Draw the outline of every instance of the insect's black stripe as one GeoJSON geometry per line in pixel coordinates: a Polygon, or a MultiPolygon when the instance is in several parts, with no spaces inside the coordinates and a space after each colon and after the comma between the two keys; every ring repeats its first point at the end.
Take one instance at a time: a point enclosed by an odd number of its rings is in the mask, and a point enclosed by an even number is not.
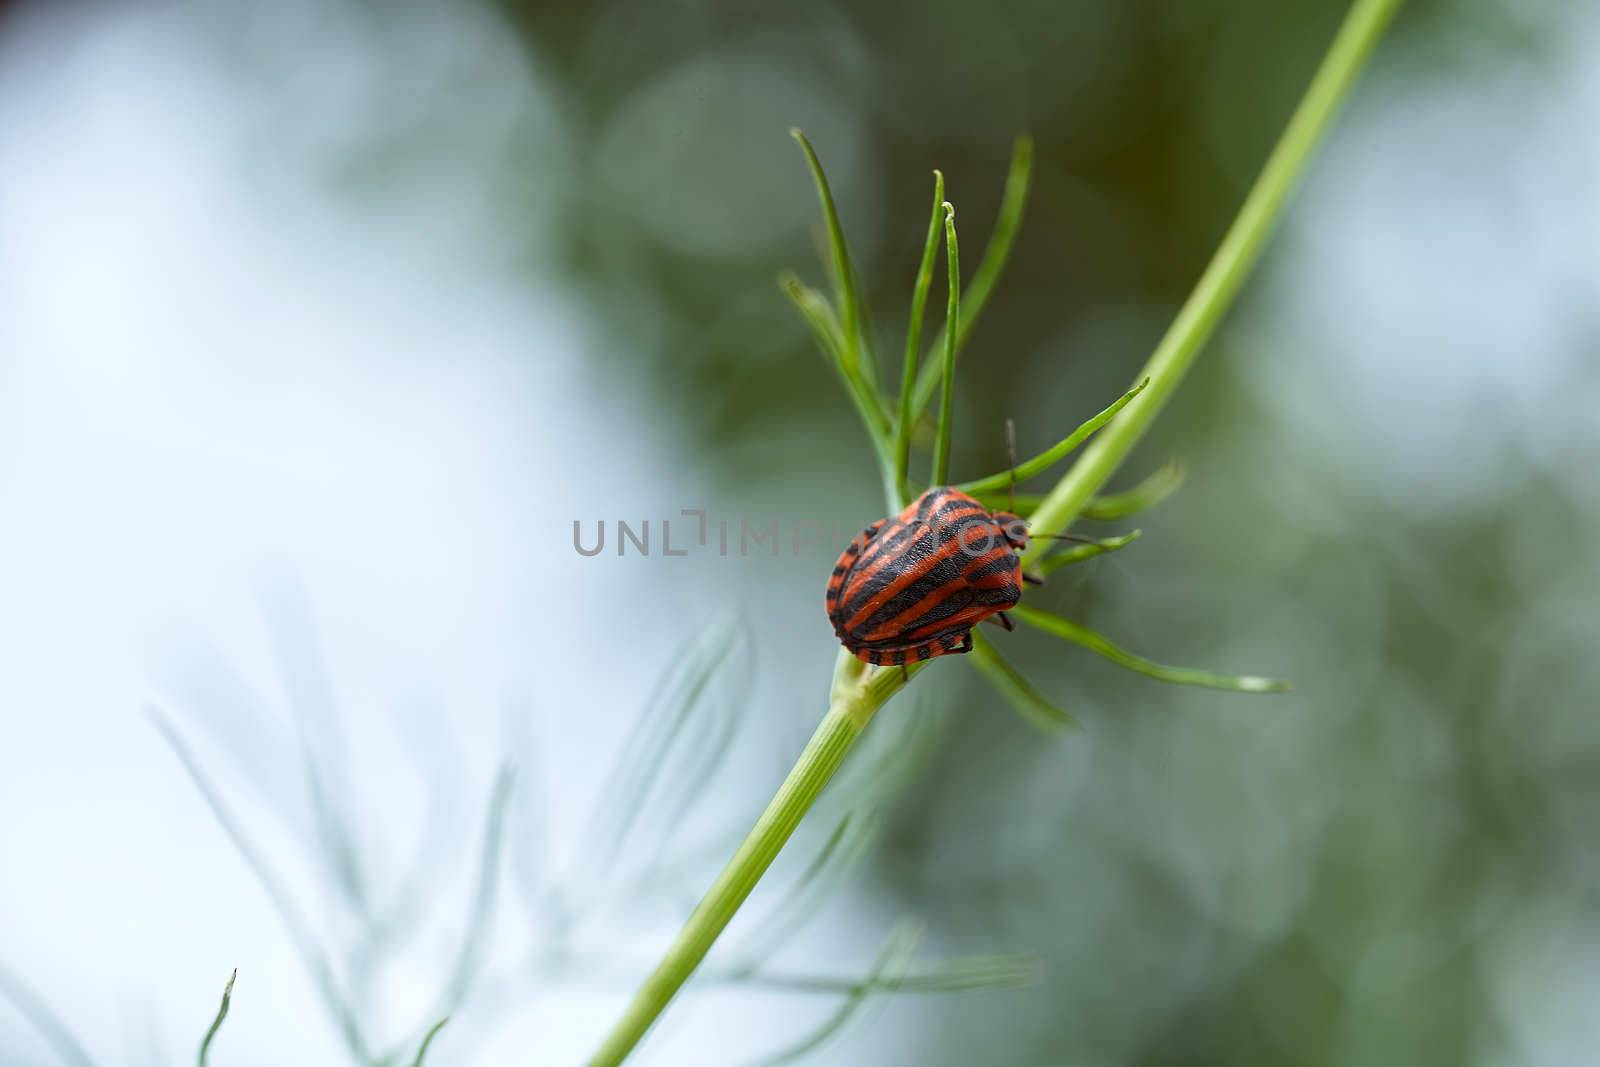
{"type": "MultiPolygon", "coordinates": [[[[857,567],[870,567],[893,545],[896,559],[877,569],[859,584],[850,582],[844,613],[852,618],[872,599],[914,567],[927,566],[927,557],[936,556],[954,541],[959,545],[961,554],[969,559],[974,558],[972,550],[984,542],[962,536],[979,516],[986,520],[988,513],[970,502],[959,502],[951,507],[967,507],[971,516],[963,520],[914,524],[898,523],[897,529],[879,539],[880,549],[858,562],[857,567]],[[917,530],[909,542],[900,536],[901,531],[917,530]]],[[[984,558],[996,549],[992,544],[976,558],[984,558]]]]}
{"type": "MultiPolygon", "coordinates": [[[[962,589],[961,580],[963,570],[971,561],[957,549],[944,559],[935,564],[892,596],[866,619],[851,627],[859,632],[870,632],[886,624],[936,592],[948,586],[953,593],[962,589]]],[[[847,619],[854,620],[871,595],[852,597],[842,613],[847,619]]],[[[870,583],[877,586],[872,592],[881,591],[889,582],[870,583]]]]}
{"type": "MultiPolygon", "coordinates": [[[[889,561],[865,579],[848,583],[843,613],[848,618],[854,617],[866,603],[896,581],[904,578],[909,569],[926,565],[925,561],[947,543],[940,540],[938,529],[925,526],[903,549],[896,548],[897,558],[889,561]]],[[[886,544],[892,538],[884,538],[886,544]]]]}
{"type": "MultiPolygon", "coordinates": [[[[938,624],[965,610],[975,603],[984,602],[970,593],[960,596],[954,596],[933,606],[916,618],[911,619],[896,627],[897,632],[909,635],[938,624]]],[[[961,626],[970,626],[970,622],[963,622],[961,626]]]]}
{"type": "Polygon", "coordinates": [[[979,560],[977,565],[965,573],[964,578],[969,582],[976,582],[993,575],[1007,573],[1019,566],[1018,560],[1014,553],[1007,551],[998,557],[987,561],[979,560]]]}
{"type": "Polygon", "coordinates": [[[857,569],[871,567],[877,559],[890,550],[890,546],[896,546],[905,542],[899,533],[907,526],[898,520],[882,522],[874,532],[879,535],[866,544],[860,556],[853,565],[857,569]]]}
{"type": "Polygon", "coordinates": [[[916,503],[916,518],[920,520],[926,520],[932,508],[942,501],[949,499],[950,495],[948,490],[940,488],[926,490],[916,503]]]}
{"type": "Polygon", "coordinates": [[[923,637],[913,640],[897,635],[876,640],[857,640],[846,646],[853,652],[857,650],[873,651],[888,653],[903,649],[914,651],[924,645],[934,648],[960,642],[961,635],[970,631],[972,624],[968,621],[962,621],[923,637]]]}

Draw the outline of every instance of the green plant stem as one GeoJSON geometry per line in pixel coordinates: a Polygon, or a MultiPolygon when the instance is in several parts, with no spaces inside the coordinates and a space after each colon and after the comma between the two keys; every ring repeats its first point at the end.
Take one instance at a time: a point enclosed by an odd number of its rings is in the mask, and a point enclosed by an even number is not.
{"type": "Polygon", "coordinates": [[[626,1011],[589,1062],[591,1067],[612,1067],[623,1062],[698,966],[804,817],[876,711],[903,686],[912,671],[888,670],[864,671],[844,665],[837,675],[834,698],[823,720],[764,812],[701,900],[660,961],[636,992],[626,1011]]]}
{"type": "MultiPolygon", "coordinates": [[[[1092,496],[1106,484],[1164,406],[1229,307],[1252,269],[1300,173],[1402,0],[1355,0],[1311,84],[1234,221],[1187,301],[1136,380],[1148,377],[1151,384],[1099,434],[1031,517],[1035,530],[1060,534],[1077,518],[1092,496]]],[[[1024,556],[1025,565],[1035,564],[1046,545],[1037,541],[1024,556]]]]}
{"type": "MultiPolygon", "coordinates": [[[[1175,388],[1247,277],[1301,169],[1397,8],[1401,0],[1356,0],[1312,83],[1236,219],[1191,296],[1136,381],[1147,376],[1151,384],[1106,427],[1041,505],[1033,520],[1035,529],[1056,534],[1066,528],[1118,468],[1175,388]]],[[[624,1061],[697,967],[774,859],[872,717],[921,668],[865,670],[842,653],[829,708],[820,726],[766,810],[722,871],[590,1062],[591,1067],[614,1067],[624,1061]]],[[[1030,564],[1044,545],[1037,541],[1026,559],[1030,564]]],[[[955,314],[949,322],[960,330],[955,314]]]]}

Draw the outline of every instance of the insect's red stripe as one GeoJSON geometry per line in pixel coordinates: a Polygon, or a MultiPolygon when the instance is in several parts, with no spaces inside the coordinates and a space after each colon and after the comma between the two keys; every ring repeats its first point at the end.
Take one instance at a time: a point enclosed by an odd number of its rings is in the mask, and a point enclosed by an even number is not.
{"type": "MultiPolygon", "coordinates": [[[[969,556],[973,548],[983,543],[980,539],[963,534],[973,520],[987,515],[980,510],[966,512],[949,522],[930,523],[915,532],[913,540],[902,539],[903,526],[880,537],[881,545],[870,567],[864,570],[858,567],[847,582],[842,613],[852,618],[852,625],[862,625],[860,615],[872,602],[884,599],[881,595],[887,588],[891,596],[906,585],[905,575],[910,574],[915,578],[931,577],[934,567],[942,567],[953,545],[969,556]],[[895,546],[892,552],[888,547],[892,542],[895,546]]],[[[944,573],[949,567],[944,567],[938,580],[948,580],[955,576],[944,573]]]]}
{"type": "Polygon", "coordinates": [[[1017,567],[1014,555],[1008,550],[993,549],[976,558],[968,557],[958,538],[949,543],[958,549],[959,554],[946,552],[945,558],[921,571],[915,582],[907,584],[868,618],[863,620],[855,608],[857,598],[849,597],[844,614],[850,616],[852,630],[880,633],[884,629],[903,625],[907,617],[916,617],[918,604],[942,589],[946,596],[957,590],[983,584],[970,581],[973,574],[987,574],[997,567],[1017,567]]]}
{"type": "Polygon", "coordinates": [[[894,575],[885,583],[875,583],[860,594],[848,596],[844,612],[849,616],[849,626],[853,629],[864,627],[883,606],[907,589],[919,589],[927,583],[927,571],[960,553],[962,548],[955,539],[939,546],[932,554],[919,558],[916,566],[894,575]]]}

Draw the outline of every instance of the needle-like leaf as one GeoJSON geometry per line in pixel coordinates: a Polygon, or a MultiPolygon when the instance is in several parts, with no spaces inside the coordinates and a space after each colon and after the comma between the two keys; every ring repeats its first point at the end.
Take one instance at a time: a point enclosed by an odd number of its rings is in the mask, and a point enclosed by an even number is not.
{"type": "MultiPolygon", "coordinates": [[[[956,354],[963,349],[1006,265],[1022,220],[1030,181],[1033,157],[1033,141],[1027,134],[1016,137],[1001,206],[993,232],[968,289],[965,312],[956,333],[956,354]]],[[[916,382],[913,403],[913,412],[921,414],[939,386],[940,370],[933,357],[944,349],[947,340],[943,330],[930,344],[928,360],[921,367],[916,382]]]]}
{"type": "Polygon", "coordinates": [[[1007,489],[1013,480],[1022,481],[1043,472],[1069,454],[1091,435],[1103,426],[1148,385],[1149,379],[1144,379],[1103,410],[1079,426],[1063,440],[1048,450],[1018,465],[1014,472],[1006,471],[961,484],[955,487],[970,494],[1007,489]]]}
{"type": "Polygon", "coordinates": [[[974,631],[973,664],[995,687],[1017,713],[1031,725],[1047,732],[1054,732],[1066,727],[1074,727],[1078,725],[1072,715],[1048,701],[1009,663],[1005,660],[983,634],[974,631]]]}
{"type": "Polygon", "coordinates": [[[1123,667],[1163,682],[1251,693],[1281,692],[1292,688],[1288,681],[1256,676],[1229,676],[1195,669],[1166,666],[1127,651],[1094,631],[1048,612],[1020,606],[1008,610],[1018,619],[1043,631],[1080,645],[1123,667]]]}
{"type": "Polygon", "coordinates": [[[865,344],[864,316],[854,268],[850,258],[831,189],[814,148],[801,130],[792,127],[790,133],[802,149],[813,177],[827,230],[832,274],[835,282],[844,342],[843,363],[848,373],[871,388],[879,416],[886,420],[882,399],[876,389],[876,369],[865,344]]]}
{"type": "Polygon", "coordinates": [[[913,408],[913,394],[917,376],[922,327],[941,230],[942,209],[944,200],[944,181],[942,172],[934,170],[933,203],[922,256],[914,286],[907,332],[907,341],[900,385],[900,395],[894,435],[895,484],[902,490],[892,509],[898,511],[904,504],[904,488],[908,474],[911,431],[916,414],[913,408]]]}
{"type": "Polygon", "coordinates": [[[923,932],[919,924],[902,922],[892,931],[877,961],[866,977],[848,992],[844,1003],[814,1031],[789,1048],[759,1061],[757,1067],[777,1067],[799,1061],[839,1035],[859,1014],[873,992],[882,985],[898,980],[905,975],[922,941],[923,932]]]}
{"type": "Polygon", "coordinates": [[[1186,478],[1186,469],[1182,463],[1174,460],[1165,463],[1132,488],[1121,492],[1096,496],[1085,506],[1081,513],[1084,518],[1113,521],[1136,515],[1162,502],[1180,488],[1186,478]]]}
{"type": "Polygon", "coordinates": [[[420,1044],[417,1055],[411,1067],[424,1067],[424,1061],[431,1045],[439,1033],[449,1021],[449,1016],[442,1018],[429,1029],[420,1044]]]}
{"type": "Polygon", "coordinates": [[[480,972],[485,941],[494,916],[500,876],[501,857],[503,849],[505,816],[514,781],[514,771],[508,766],[502,766],[495,778],[486,812],[477,881],[465,930],[443,998],[448,1013],[459,1007],[480,972]]]}
{"type": "Polygon", "coordinates": [[[38,1031],[62,1062],[72,1067],[93,1067],[93,1061],[68,1024],[23,977],[0,964],[0,996],[11,1003],[22,1017],[38,1031]]]}
{"type": "Polygon", "coordinates": [[[264,890],[317,985],[325,1005],[335,1019],[347,1046],[357,1059],[364,1062],[370,1057],[361,1027],[327,957],[288,889],[244,830],[241,822],[223,798],[223,794],[205,773],[198,759],[174,725],[153,709],[150,713],[156,726],[170,746],[228,838],[264,890]]]}
{"type": "MultiPolygon", "coordinates": [[[[1186,469],[1182,463],[1174,460],[1162,465],[1135,486],[1125,491],[1092,497],[1079,513],[1081,517],[1101,521],[1114,521],[1134,516],[1162,502],[1180,488],[1186,478],[1186,469]]],[[[1013,497],[990,490],[972,494],[993,508],[1014,505],[1013,512],[1025,518],[1030,516],[1045,502],[1046,494],[1020,493],[1013,497]]]]}
{"type": "Polygon", "coordinates": [[[217,1014],[205,1034],[199,1048],[198,1057],[198,1067],[208,1067],[208,1057],[210,1047],[228,1014],[232,993],[237,975],[237,969],[234,969],[226,983],[217,1014]]]}
{"type": "Polygon", "coordinates": [[[1046,576],[1066,566],[1080,562],[1105,553],[1117,551],[1131,544],[1142,535],[1142,530],[1136,529],[1123,535],[1099,540],[1084,544],[1077,544],[1046,557],[1041,562],[1038,569],[1041,576],[1046,576]]]}
{"type": "Polygon", "coordinates": [[[953,401],[953,376],[960,319],[960,283],[958,246],[954,206],[946,200],[943,205],[945,214],[946,255],[948,268],[948,295],[944,351],[941,368],[941,399],[938,426],[933,458],[932,485],[937,486],[948,484],[949,447],[953,401]]]}
{"type": "Polygon", "coordinates": [[[1039,982],[1041,967],[1038,957],[1022,954],[957,957],[940,963],[926,970],[869,981],[860,978],[768,972],[706,976],[706,980],[802,994],[853,994],[870,993],[933,995],[1023,988],[1039,982]]]}

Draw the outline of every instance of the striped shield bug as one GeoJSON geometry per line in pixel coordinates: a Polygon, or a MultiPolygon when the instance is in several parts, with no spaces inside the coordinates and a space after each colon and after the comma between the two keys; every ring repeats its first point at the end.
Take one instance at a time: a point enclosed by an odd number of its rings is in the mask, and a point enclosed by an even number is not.
{"type": "Polygon", "coordinates": [[[948,486],[929,489],[893,518],[880,520],[865,529],[844,549],[827,583],[827,613],[841,644],[858,658],[873,665],[900,665],[945,654],[972,651],[972,627],[992,616],[1009,630],[1012,626],[1004,610],[1018,603],[1024,578],[1018,552],[1028,545],[1026,523],[1010,512],[991,512],[972,497],[948,486]]]}

